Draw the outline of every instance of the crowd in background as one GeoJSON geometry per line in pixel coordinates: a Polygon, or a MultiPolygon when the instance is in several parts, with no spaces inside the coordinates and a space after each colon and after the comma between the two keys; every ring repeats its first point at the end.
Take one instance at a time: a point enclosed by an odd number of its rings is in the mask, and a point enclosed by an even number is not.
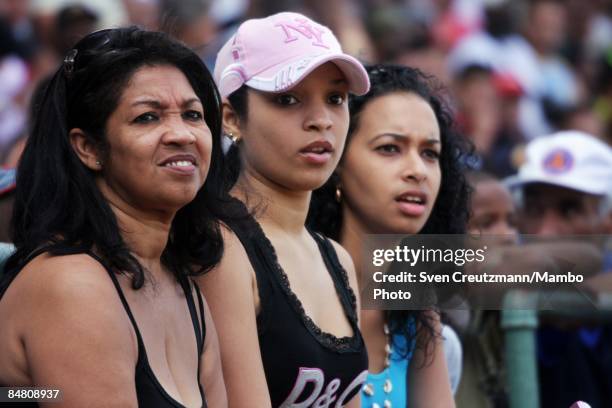
{"type": "Polygon", "coordinates": [[[535,0],[531,1],[477,0],[339,0],[335,1],[301,0],[268,1],[264,0],[118,0],[78,2],[55,0],[3,0],[0,7],[0,127],[0,164],[14,168],[28,130],[28,106],[37,84],[48,75],[80,36],[104,26],[137,25],[170,33],[197,51],[211,69],[218,50],[240,21],[284,10],[297,10],[334,29],[347,52],[367,63],[392,62],[417,67],[434,76],[448,89],[448,97],[454,107],[458,125],[474,144],[477,155],[474,165],[498,176],[514,174],[523,159],[523,147],[527,141],[563,129],[583,130],[608,142],[612,141],[612,2],[603,0],[535,0]]]}
{"type": "MultiPolygon", "coordinates": [[[[469,164],[472,169],[486,172],[497,178],[513,177],[526,160],[526,146],[530,141],[564,130],[578,130],[594,136],[608,146],[612,145],[612,0],[250,0],[93,0],[78,2],[58,0],[0,0],[0,166],[11,169],[16,166],[27,137],[37,98],[48,78],[78,39],[84,35],[103,27],[133,25],[166,32],[179,39],[197,52],[212,72],[216,54],[241,22],[249,18],[266,16],[284,10],[299,11],[328,26],[336,33],[345,51],[366,63],[386,62],[416,67],[435,77],[452,107],[456,126],[473,143],[474,151],[469,164]]],[[[5,232],[11,204],[0,199],[0,242],[9,240],[5,232]]],[[[10,190],[14,173],[0,176],[0,197],[10,190]]],[[[610,226],[610,199],[612,191],[608,191],[607,215],[610,226]]]]}

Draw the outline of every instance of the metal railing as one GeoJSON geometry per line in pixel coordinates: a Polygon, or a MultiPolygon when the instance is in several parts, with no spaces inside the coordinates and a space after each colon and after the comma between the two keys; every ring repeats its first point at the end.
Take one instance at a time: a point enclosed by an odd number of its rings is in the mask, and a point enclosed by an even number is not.
{"type": "Polygon", "coordinates": [[[537,363],[536,332],[539,325],[540,317],[574,320],[583,320],[591,322],[612,322],[612,293],[605,294],[589,295],[579,292],[568,292],[546,293],[515,290],[505,295],[502,313],[501,327],[505,334],[505,356],[508,384],[510,408],[539,408],[539,393],[537,363]]]}

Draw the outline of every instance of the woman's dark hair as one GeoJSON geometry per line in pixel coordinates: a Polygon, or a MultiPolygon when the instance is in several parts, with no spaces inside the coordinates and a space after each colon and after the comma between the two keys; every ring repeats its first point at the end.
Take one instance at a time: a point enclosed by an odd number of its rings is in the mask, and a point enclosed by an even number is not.
{"type": "MultiPolygon", "coordinates": [[[[417,69],[386,64],[366,67],[371,81],[370,91],[362,96],[350,95],[349,102],[350,122],[347,140],[347,148],[351,141],[352,136],[359,127],[361,114],[370,101],[389,94],[399,92],[407,92],[417,94],[431,106],[437,120],[440,131],[442,144],[440,157],[441,183],[437,199],[431,214],[420,234],[461,234],[465,232],[469,214],[468,198],[469,188],[464,175],[464,165],[471,149],[463,137],[458,134],[453,126],[452,115],[443,98],[441,88],[434,80],[417,69]]],[[[339,177],[335,172],[325,185],[314,191],[307,222],[310,227],[334,239],[339,240],[342,224],[342,213],[341,204],[335,198],[335,192],[339,182],[339,177]]],[[[423,311],[386,311],[386,320],[392,333],[405,335],[407,339],[414,338],[415,334],[406,323],[412,318],[419,322],[421,328],[428,330],[430,339],[434,334],[429,315],[423,311]]]]}
{"type": "MultiPolygon", "coordinates": [[[[229,102],[240,121],[246,122],[248,115],[248,86],[243,85],[227,97],[229,102]]],[[[226,166],[229,180],[231,184],[234,184],[239,178],[241,167],[240,155],[238,147],[236,144],[231,144],[226,155],[226,166]]]]}
{"type": "Polygon", "coordinates": [[[229,185],[224,178],[221,144],[221,100],[211,75],[199,57],[186,47],[164,34],[131,27],[98,31],[81,39],[68,54],[63,64],[49,82],[40,101],[30,135],[18,168],[17,186],[12,223],[12,238],[17,250],[7,263],[8,276],[0,287],[0,294],[37,249],[44,247],[49,253],[56,255],[94,250],[113,271],[131,275],[134,289],[142,287],[145,280],[145,272],[122,238],[115,215],[94,181],[95,174],[83,164],[74,151],[69,140],[69,130],[79,127],[102,154],[109,154],[106,126],[109,117],[118,105],[121,95],[135,71],[144,66],[171,65],[181,70],[204,105],[204,118],[213,136],[211,163],[206,181],[193,201],[179,210],[172,223],[167,244],[162,256],[162,263],[176,275],[204,273],[219,262],[224,249],[218,221],[228,216],[226,202],[229,185]]]}

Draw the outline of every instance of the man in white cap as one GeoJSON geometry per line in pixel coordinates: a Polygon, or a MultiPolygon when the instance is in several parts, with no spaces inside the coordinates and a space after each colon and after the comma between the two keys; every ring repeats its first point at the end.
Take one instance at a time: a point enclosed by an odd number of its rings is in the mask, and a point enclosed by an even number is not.
{"type": "MultiPolygon", "coordinates": [[[[612,194],[612,148],[592,135],[576,131],[565,131],[536,139],[528,144],[526,151],[526,160],[516,176],[509,183],[519,197],[520,216],[519,227],[522,233],[553,237],[559,237],[564,235],[603,234],[609,233],[610,201],[612,194]]],[[[552,326],[542,326],[537,333],[541,407],[565,407],[577,400],[585,400],[594,406],[608,406],[612,398],[612,329],[609,325],[576,329],[563,329],[552,326]]],[[[595,278],[611,279],[612,274],[599,275],[595,278]]]]}
{"type": "Polygon", "coordinates": [[[510,187],[519,188],[521,217],[520,224],[522,233],[550,236],[565,234],[605,233],[603,228],[610,209],[609,200],[612,195],[612,148],[593,136],[579,131],[562,131],[546,137],[539,138],[528,144],[526,151],[526,161],[521,167],[517,176],[510,183],[510,187]]]}

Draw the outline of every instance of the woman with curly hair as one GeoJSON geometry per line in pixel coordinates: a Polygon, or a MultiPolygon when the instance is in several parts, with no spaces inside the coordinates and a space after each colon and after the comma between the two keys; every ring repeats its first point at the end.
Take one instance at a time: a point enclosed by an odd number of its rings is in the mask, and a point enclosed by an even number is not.
{"type": "MultiPolygon", "coordinates": [[[[362,96],[352,96],[348,102],[351,119],[346,147],[338,168],[324,187],[315,191],[309,215],[311,227],[340,242],[352,256],[360,279],[361,249],[366,234],[459,234],[465,232],[468,215],[468,188],[462,172],[462,158],[465,152],[462,141],[453,130],[450,114],[429,78],[416,69],[387,65],[368,67],[371,84],[370,92],[362,96]]],[[[454,405],[443,351],[439,314],[432,310],[398,311],[361,310],[361,325],[369,356],[369,375],[363,388],[362,399],[364,407],[449,407],[454,405]]]]}

